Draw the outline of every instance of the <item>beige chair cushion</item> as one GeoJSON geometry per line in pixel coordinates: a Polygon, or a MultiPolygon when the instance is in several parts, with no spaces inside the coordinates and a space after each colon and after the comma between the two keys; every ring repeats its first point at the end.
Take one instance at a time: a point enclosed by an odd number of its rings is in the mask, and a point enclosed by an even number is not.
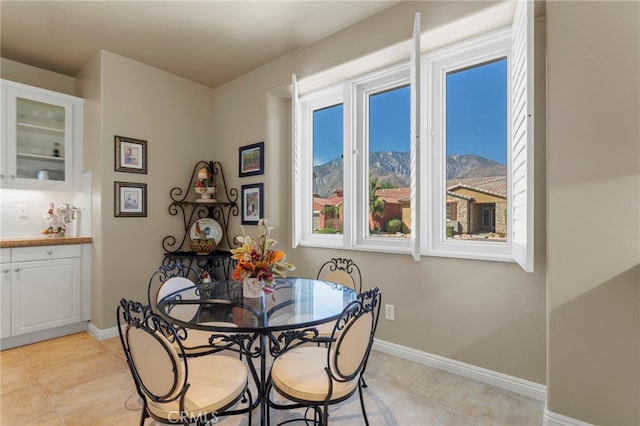
{"type": "MultiPolygon", "coordinates": [[[[327,373],[323,370],[327,363],[327,348],[314,346],[300,346],[285,353],[274,360],[271,371],[272,382],[276,389],[286,395],[308,401],[320,402],[326,399],[328,392],[328,384],[327,373]]],[[[333,381],[333,393],[330,400],[337,399],[349,395],[356,387],[358,382],[357,378],[348,382],[341,382],[333,381]]]]}
{"type": "Polygon", "coordinates": [[[318,337],[331,337],[333,330],[335,326],[335,321],[331,321],[333,322],[325,323],[321,324],[315,327],[317,329],[318,333],[318,337]]]}
{"type": "Polygon", "coordinates": [[[129,348],[135,368],[143,384],[154,394],[169,397],[175,396],[178,392],[185,375],[184,365],[177,353],[164,336],[154,335],[133,326],[127,326],[126,337],[129,344],[129,348]],[[173,364],[177,365],[177,380],[173,370],[173,364]]]}
{"type": "MultiPolygon", "coordinates": [[[[156,304],[163,298],[172,293],[187,288],[194,287],[189,293],[183,292],[183,295],[190,294],[191,298],[197,299],[195,291],[195,284],[187,278],[183,277],[172,277],[162,284],[158,291],[156,304]]],[[[182,321],[188,322],[194,317],[198,310],[198,304],[190,304],[188,305],[176,305],[172,307],[170,314],[172,317],[182,321]]]]}
{"type": "Polygon", "coordinates": [[[366,313],[350,321],[340,334],[332,347],[338,351],[339,355],[336,359],[333,367],[334,371],[342,375],[347,376],[354,374],[366,355],[370,343],[373,324],[373,315],[366,313]]]}
{"type": "Polygon", "coordinates": [[[341,284],[350,288],[356,291],[356,286],[352,276],[345,271],[341,270],[336,270],[334,271],[330,271],[323,276],[322,279],[323,280],[336,283],[341,284]]]}
{"type": "MultiPolygon", "coordinates": [[[[190,385],[185,398],[185,410],[189,416],[195,417],[220,410],[239,397],[243,392],[247,384],[248,372],[246,365],[238,359],[230,356],[218,355],[213,355],[188,359],[188,381],[190,385]]],[[[177,420],[179,409],[178,401],[162,404],[158,404],[148,399],[149,409],[154,415],[164,418],[177,420]]]]}
{"type": "MultiPolygon", "coordinates": [[[[331,322],[324,323],[317,325],[309,327],[317,329],[318,333],[318,337],[331,337],[332,333],[335,326],[335,321],[329,321],[331,322]]],[[[303,314],[299,315],[296,315],[286,320],[286,324],[296,324],[313,320],[313,316],[309,314],[303,314]]]]}

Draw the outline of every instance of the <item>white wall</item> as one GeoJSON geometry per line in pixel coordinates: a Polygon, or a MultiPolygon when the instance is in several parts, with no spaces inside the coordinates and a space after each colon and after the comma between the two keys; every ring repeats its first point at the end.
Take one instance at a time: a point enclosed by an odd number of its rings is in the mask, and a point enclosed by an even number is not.
{"type": "Polygon", "coordinates": [[[173,187],[187,187],[196,161],[214,159],[216,151],[212,143],[212,89],[107,51],[100,51],[85,68],[78,77],[79,92],[86,100],[85,168],[93,173],[93,230],[92,323],[101,330],[115,326],[115,308],[122,297],[146,302],[148,280],[163,260],[162,240],[167,234],[182,238],[184,232],[181,217],[169,215],[170,191],[173,187]],[[147,141],[148,174],[114,172],[114,135],[130,137],[147,141]],[[147,184],[147,217],[114,217],[114,184],[119,181],[147,184]]]}
{"type": "MultiPolygon", "coordinates": [[[[545,383],[546,366],[545,361],[545,217],[544,195],[545,153],[544,126],[536,141],[537,162],[536,251],[536,273],[525,273],[516,264],[429,257],[424,257],[418,264],[408,255],[303,248],[291,249],[289,230],[291,221],[290,188],[291,158],[289,102],[285,97],[292,73],[296,73],[306,90],[313,85],[314,75],[344,74],[356,70],[358,59],[383,56],[398,59],[397,52],[392,47],[401,43],[407,46],[415,11],[422,11],[424,39],[430,39],[430,34],[459,34],[454,31],[445,31],[445,24],[455,18],[465,17],[487,5],[479,2],[404,2],[395,7],[250,73],[215,90],[215,138],[219,160],[236,168],[239,146],[264,140],[266,154],[265,175],[237,179],[237,169],[233,169],[233,187],[262,181],[265,186],[265,214],[277,228],[274,235],[297,267],[294,275],[313,276],[322,262],[332,256],[350,257],[362,267],[366,287],[380,286],[384,302],[396,306],[396,321],[381,320],[377,335],[380,339],[540,383],[545,383]]],[[[541,104],[544,117],[544,72],[542,72],[541,104]]],[[[543,39],[539,53],[545,49],[543,39]]],[[[466,31],[474,25],[463,25],[466,31]]],[[[408,59],[408,46],[403,56],[408,59]]]]}
{"type": "Polygon", "coordinates": [[[594,424],[611,425],[640,425],[640,66],[640,2],[547,2],[548,36],[548,182],[547,189],[548,211],[548,408],[552,412],[594,424]]]}
{"type": "Polygon", "coordinates": [[[20,63],[4,58],[0,58],[0,74],[1,78],[49,90],[74,96],[76,95],[75,78],[71,77],[20,63]]]}

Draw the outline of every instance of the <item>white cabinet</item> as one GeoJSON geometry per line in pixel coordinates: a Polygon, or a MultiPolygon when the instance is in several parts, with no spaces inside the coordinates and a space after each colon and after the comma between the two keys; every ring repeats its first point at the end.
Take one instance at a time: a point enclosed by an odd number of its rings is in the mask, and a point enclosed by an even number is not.
{"type": "Polygon", "coordinates": [[[7,188],[50,190],[73,190],[75,178],[82,173],[81,163],[83,99],[5,80],[1,80],[2,100],[2,144],[0,166],[0,186],[7,188]]]}
{"type": "Polygon", "coordinates": [[[53,330],[79,331],[78,326],[86,328],[85,322],[88,318],[87,293],[87,285],[83,285],[83,280],[86,276],[83,272],[83,250],[81,245],[56,245],[5,249],[10,251],[10,263],[2,262],[2,311],[1,315],[2,341],[2,349],[58,336],[54,334],[46,334],[53,330]]]}
{"type": "Polygon", "coordinates": [[[8,337],[11,333],[11,266],[10,262],[11,258],[11,249],[0,249],[0,329],[0,338],[8,337]]]}
{"type": "Polygon", "coordinates": [[[13,336],[75,323],[81,321],[81,250],[79,245],[69,245],[67,246],[49,246],[13,249],[12,256],[11,303],[11,335],[13,336]]]}

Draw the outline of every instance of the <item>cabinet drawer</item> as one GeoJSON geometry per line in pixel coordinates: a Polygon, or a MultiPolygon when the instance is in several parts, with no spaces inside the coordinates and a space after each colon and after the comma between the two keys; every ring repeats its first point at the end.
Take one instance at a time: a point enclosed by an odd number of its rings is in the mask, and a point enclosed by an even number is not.
{"type": "Polygon", "coordinates": [[[12,262],[32,261],[41,260],[56,259],[76,257],[81,257],[81,245],[61,245],[59,246],[46,246],[32,247],[16,248],[12,249],[12,262]]]}
{"type": "Polygon", "coordinates": [[[1,249],[0,250],[0,263],[7,263],[11,262],[11,249],[9,248],[3,248],[1,249]]]}

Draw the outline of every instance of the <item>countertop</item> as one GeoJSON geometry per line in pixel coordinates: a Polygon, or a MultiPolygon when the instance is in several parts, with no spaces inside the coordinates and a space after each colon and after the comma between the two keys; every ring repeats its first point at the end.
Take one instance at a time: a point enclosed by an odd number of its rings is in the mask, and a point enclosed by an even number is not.
{"type": "Polygon", "coordinates": [[[25,237],[23,238],[4,238],[0,239],[0,248],[8,248],[31,247],[54,245],[85,244],[92,243],[92,237],[25,237]]]}

